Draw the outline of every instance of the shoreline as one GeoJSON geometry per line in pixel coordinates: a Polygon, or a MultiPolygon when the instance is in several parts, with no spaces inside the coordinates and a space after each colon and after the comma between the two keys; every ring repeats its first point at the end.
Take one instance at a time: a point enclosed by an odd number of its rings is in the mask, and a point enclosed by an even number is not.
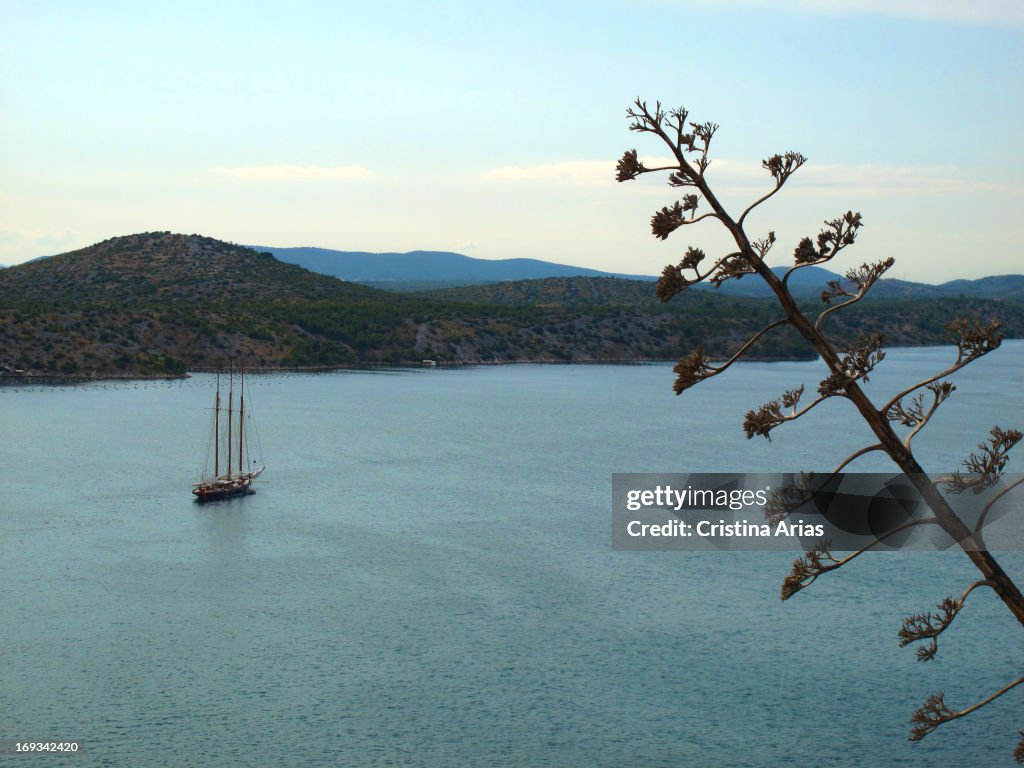
{"type": "MultiPolygon", "coordinates": [[[[250,367],[245,368],[247,374],[260,375],[283,373],[324,373],[347,370],[401,369],[405,368],[428,370],[440,368],[451,369],[487,366],[540,365],[652,365],[678,362],[678,358],[587,358],[571,360],[538,359],[516,360],[487,360],[433,361],[431,365],[424,362],[368,362],[310,366],[250,367]]],[[[183,374],[151,374],[116,373],[79,376],[59,374],[28,373],[21,375],[0,373],[0,387],[27,386],[72,386],[97,382],[166,381],[187,379],[198,373],[214,373],[225,370],[211,367],[190,368],[183,374]]],[[[815,358],[781,357],[753,358],[747,362],[806,362],[815,358]]]]}
{"type": "MultiPolygon", "coordinates": [[[[486,366],[539,365],[657,365],[677,362],[677,358],[589,358],[570,360],[535,359],[521,360],[485,360],[435,361],[428,365],[424,361],[410,362],[369,362],[311,366],[254,367],[245,369],[247,373],[259,375],[282,373],[324,373],[348,370],[354,371],[384,369],[453,369],[486,366]]],[[[190,368],[183,374],[155,374],[149,375],[126,372],[77,376],[58,374],[28,372],[23,374],[0,373],[0,388],[24,386],[74,386],[97,382],[166,381],[187,379],[198,373],[216,373],[218,369],[211,367],[190,368]]],[[[778,357],[748,358],[741,362],[750,363],[812,362],[816,357],[778,357]]],[[[951,344],[924,344],[920,345],[891,345],[890,349],[936,348],[951,344]]],[[[1008,338],[1004,341],[1019,341],[1014,338],[1008,338]]]]}

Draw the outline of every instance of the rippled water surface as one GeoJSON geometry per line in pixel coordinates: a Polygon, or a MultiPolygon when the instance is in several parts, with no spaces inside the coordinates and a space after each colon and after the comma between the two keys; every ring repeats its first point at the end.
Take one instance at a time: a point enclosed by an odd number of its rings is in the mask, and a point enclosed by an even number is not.
{"type": "MultiPolygon", "coordinates": [[[[996,600],[979,592],[927,666],[896,644],[902,615],[927,609],[977,578],[964,557],[951,553],[869,554],[784,604],[777,592],[793,556],[756,553],[619,553],[610,548],[611,473],[826,469],[869,440],[848,404],[830,401],[768,442],[743,439],[742,413],[804,380],[812,390],[822,375],[816,363],[744,364],[676,399],[669,366],[516,366],[252,377],[250,393],[268,470],[250,497],[201,507],[189,495],[205,443],[214,381],[205,374],[181,382],[98,384],[74,388],[0,390],[0,738],[83,738],[88,754],[66,759],[0,756],[5,763],[59,765],[487,766],[884,765],[986,766],[1009,763],[1024,709],[1017,691],[976,716],[945,726],[919,745],[906,742],[908,715],[933,691],[944,689],[948,703],[965,707],[1018,675],[1024,661],[1020,630],[996,600]]],[[[955,378],[960,388],[922,437],[919,455],[931,469],[951,469],[994,425],[1024,425],[1024,343],[1012,342],[955,378]]],[[[893,350],[869,386],[879,398],[949,362],[949,348],[893,350]]],[[[1024,579],[1024,556],[1005,556],[1007,570],[1024,579]]],[[[858,469],[890,469],[873,454],[858,469]]]]}

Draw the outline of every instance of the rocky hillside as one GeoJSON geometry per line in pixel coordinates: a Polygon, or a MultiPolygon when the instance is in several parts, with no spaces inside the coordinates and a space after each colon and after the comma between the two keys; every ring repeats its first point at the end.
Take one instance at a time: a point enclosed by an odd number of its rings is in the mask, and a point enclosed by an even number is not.
{"type": "MultiPolygon", "coordinates": [[[[444,363],[669,359],[686,354],[701,342],[713,356],[730,354],[756,329],[777,316],[771,300],[693,292],[664,305],[655,299],[651,282],[606,278],[552,278],[417,294],[382,291],[314,273],[247,248],[200,236],[157,232],[114,238],[74,252],[0,270],[0,378],[182,375],[186,370],[219,367],[232,360],[252,368],[295,368],[382,363],[418,363],[426,357],[444,363]]],[[[940,301],[867,302],[842,314],[835,328],[844,335],[877,328],[886,331],[894,344],[943,343],[942,323],[957,314],[1002,318],[1010,335],[1024,336],[1024,304],[946,298],[940,301]]],[[[754,350],[761,359],[807,357],[806,346],[790,332],[770,333],[754,350]]]]}

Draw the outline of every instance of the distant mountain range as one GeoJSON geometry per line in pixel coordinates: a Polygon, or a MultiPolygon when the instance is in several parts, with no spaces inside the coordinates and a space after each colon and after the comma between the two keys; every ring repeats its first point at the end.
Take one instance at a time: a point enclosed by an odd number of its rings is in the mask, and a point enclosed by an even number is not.
{"type": "MultiPolygon", "coordinates": [[[[424,251],[376,253],[308,247],[284,248],[252,246],[257,251],[269,252],[281,261],[298,265],[310,270],[342,279],[394,290],[429,290],[447,287],[559,277],[606,277],[650,281],[656,280],[656,276],[616,273],[533,259],[480,259],[453,252],[424,251]]],[[[928,298],[961,297],[1003,299],[1007,298],[1024,299],[1024,275],[988,276],[974,280],[954,280],[938,285],[895,279],[883,279],[872,289],[871,298],[928,298]]],[[[820,267],[805,267],[795,272],[789,280],[790,291],[799,298],[817,297],[829,281],[842,279],[841,275],[820,267]]],[[[725,295],[759,297],[769,297],[770,289],[761,281],[751,276],[723,284],[718,292],[725,295]]],[[[781,277],[787,268],[777,267],[772,270],[781,277]]],[[[716,290],[702,283],[701,288],[716,290]]]]}
{"type": "Polygon", "coordinates": [[[426,251],[372,253],[355,251],[342,251],[312,247],[281,248],[250,245],[255,250],[270,253],[282,262],[298,265],[310,270],[349,281],[391,287],[420,289],[454,285],[463,285],[556,277],[614,277],[630,279],[653,279],[646,276],[604,272],[599,270],[525,258],[493,260],[475,258],[454,252],[426,251]]]}
{"type": "MultiPolygon", "coordinates": [[[[957,298],[1024,299],[1024,275],[988,276],[974,280],[960,279],[936,285],[898,279],[880,279],[871,290],[870,299],[890,298],[911,299],[944,298],[957,298]]],[[[810,266],[799,269],[787,281],[793,295],[802,298],[817,297],[829,281],[837,280],[846,283],[842,276],[823,268],[810,266]]],[[[719,290],[727,294],[757,297],[770,296],[770,290],[764,282],[751,276],[725,283],[719,290]]],[[[789,267],[774,267],[773,272],[781,278],[789,267]]]]}

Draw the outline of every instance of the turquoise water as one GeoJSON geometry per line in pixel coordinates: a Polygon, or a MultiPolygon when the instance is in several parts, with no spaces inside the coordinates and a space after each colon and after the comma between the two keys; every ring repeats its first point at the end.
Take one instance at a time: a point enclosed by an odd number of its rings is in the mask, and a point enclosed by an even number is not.
{"type": "MultiPolygon", "coordinates": [[[[0,738],[82,738],[87,754],[72,758],[0,756],[3,764],[359,766],[1007,765],[1024,719],[1018,690],[975,716],[944,726],[919,745],[906,742],[908,716],[936,689],[955,707],[968,706],[1018,675],[1024,661],[1020,629],[992,596],[977,592],[928,665],[896,644],[902,616],[929,608],[977,578],[964,557],[951,553],[869,554],[784,604],[777,593],[793,557],[761,553],[629,553],[610,550],[611,473],[827,469],[869,439],[847,404],[831,401],[767,441],[747,442],[740,427],[744,412],[805,380],[811,390],[822,375],[814,363],[744,364],[676,399],[670,366],[515,366],[252,377],[250,396],[268,469],[250,497],[205,506],[193,504],[189,491],[205,445],[213,378],[200,374],[186,381],[0,391],[0,738]]],[[[1013,342],[956,377],[959,388],[921,439],[920,458],[930,469],[951,469],[994,425],[1024,425],[1024,343],[1013,342]]],[[[870,384],[879,397],[946,364],[948,349],[893,350],[870,384]]],[[[1024,580],[1024,555],[1010,554],[1003,565],[1024,580]]],[[[857,469],[890,469],[872,454],[857,469]]]]}

